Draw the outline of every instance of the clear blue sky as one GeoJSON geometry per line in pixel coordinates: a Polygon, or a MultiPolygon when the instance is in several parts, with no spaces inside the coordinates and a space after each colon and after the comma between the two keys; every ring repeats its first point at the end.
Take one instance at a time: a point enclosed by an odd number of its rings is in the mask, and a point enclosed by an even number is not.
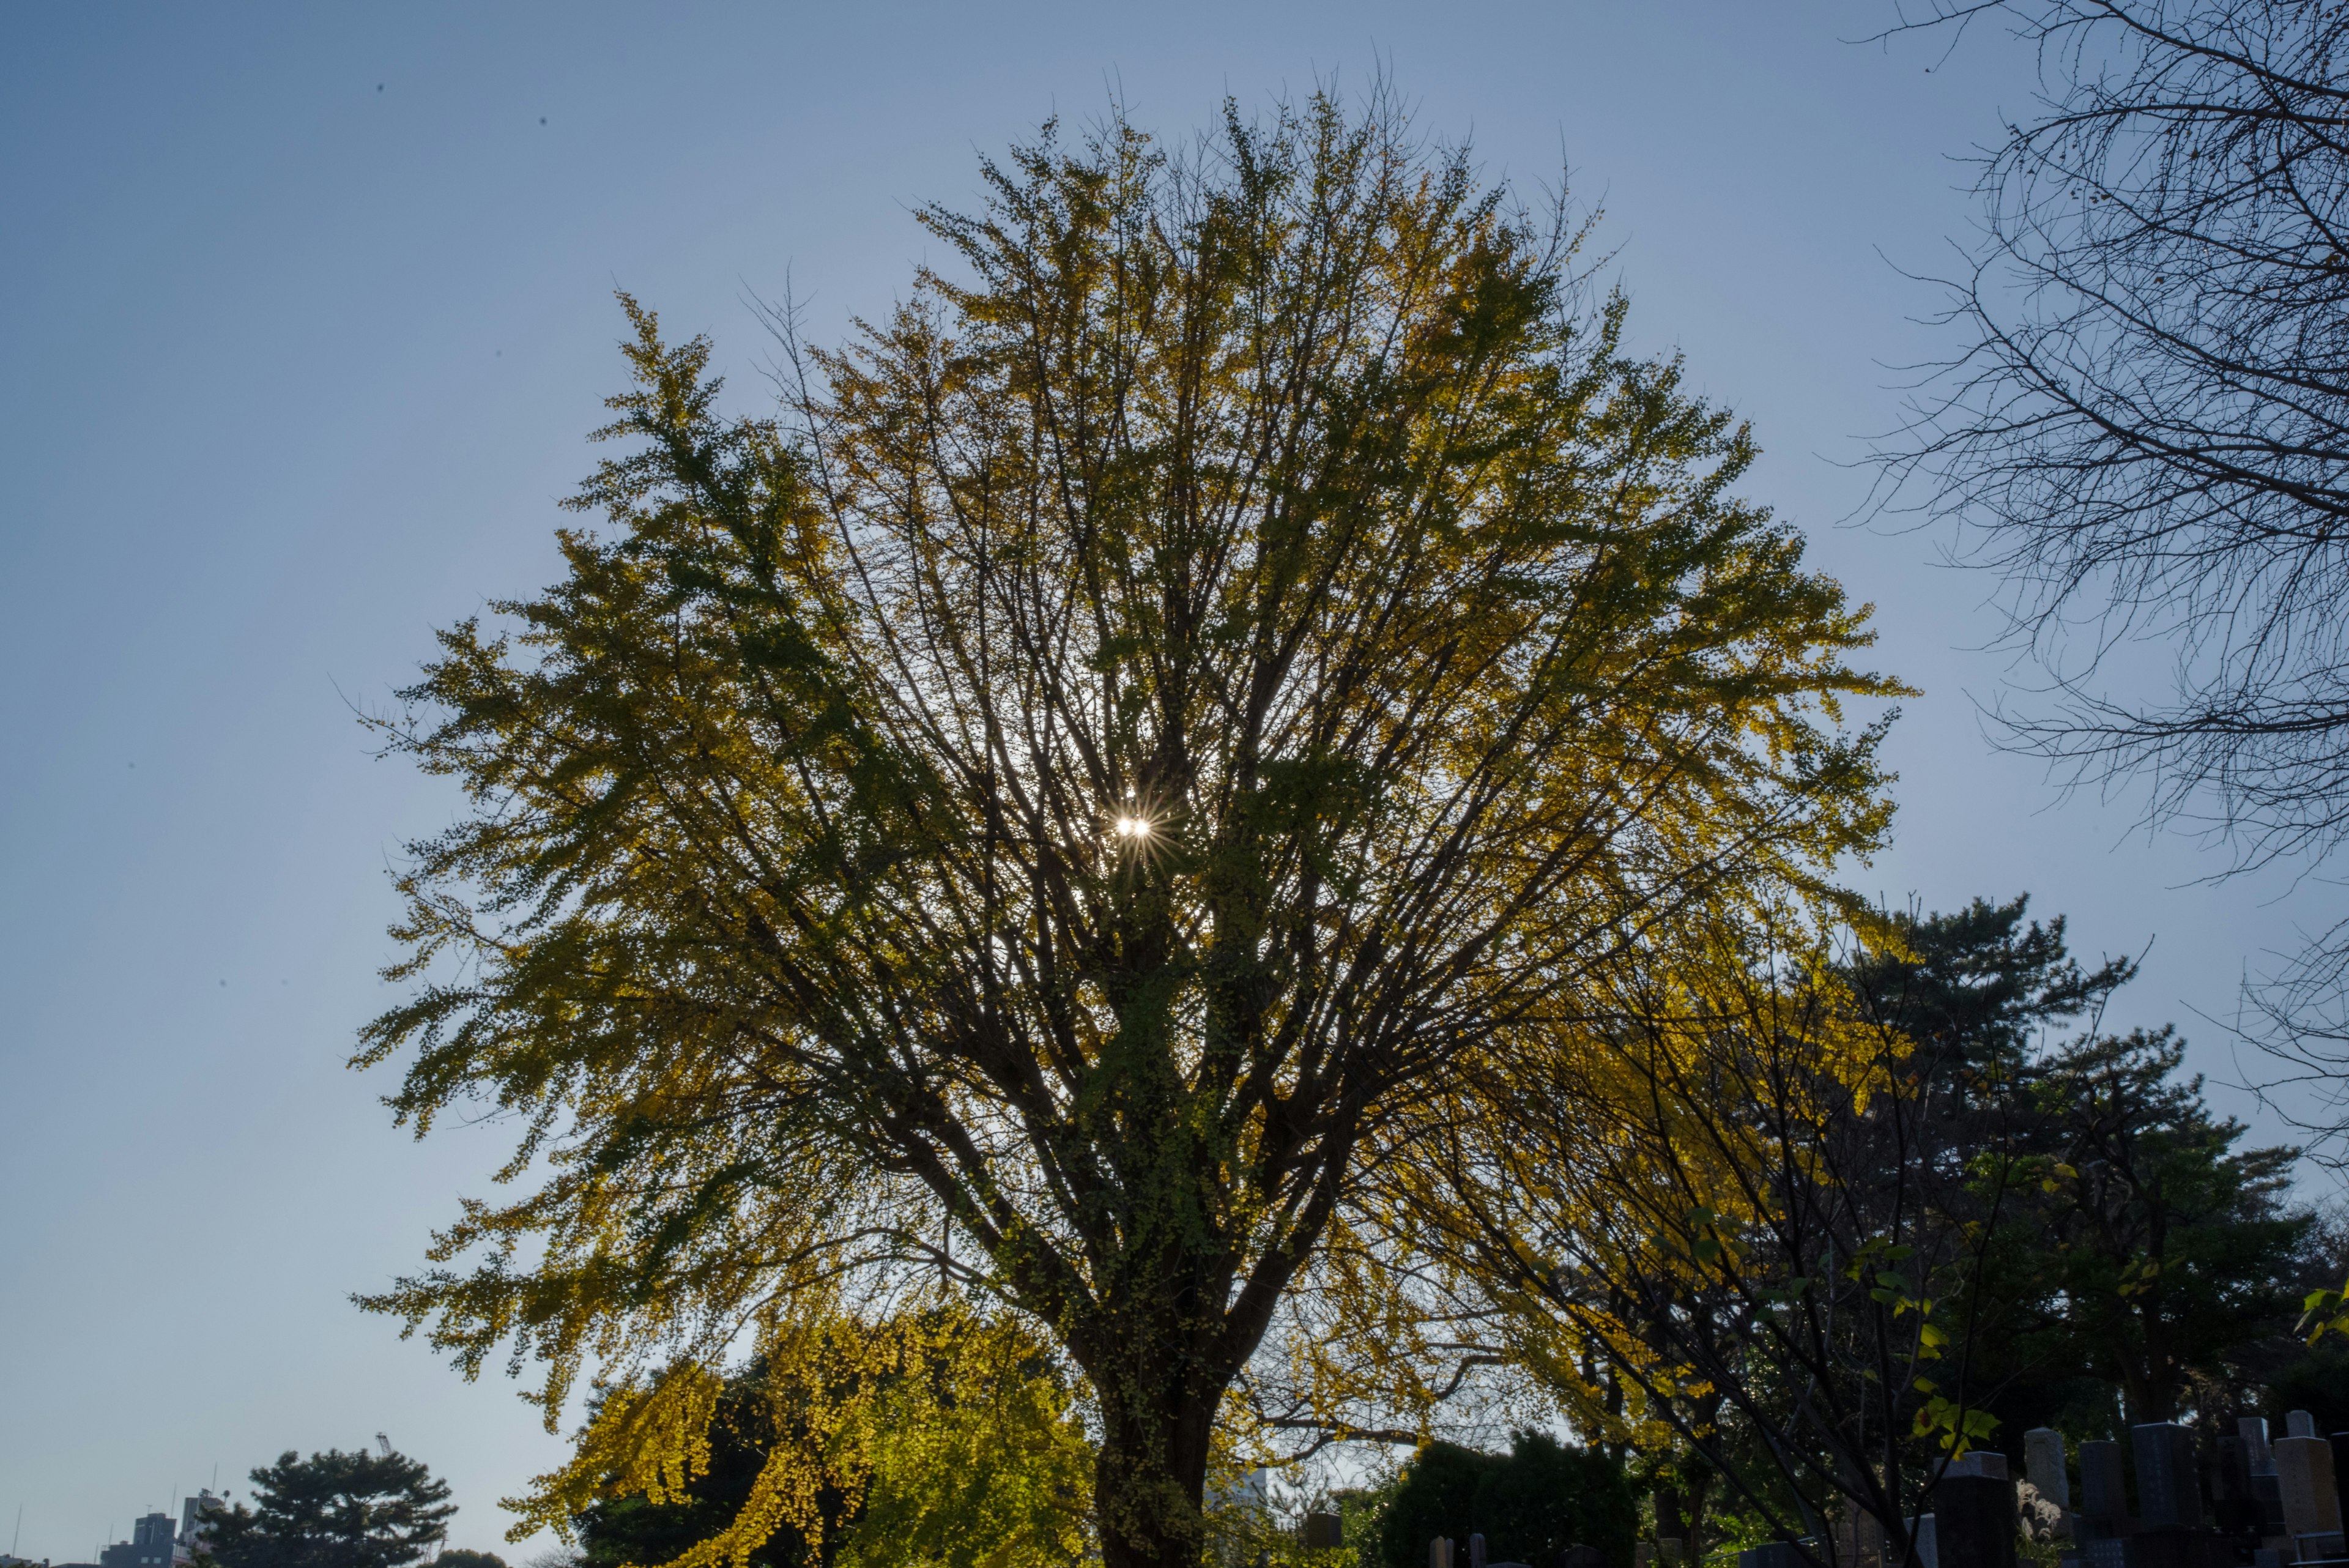
{"type": "MultiPolygon", "coordinates": [[[[483,1182],[501,1129],[453,1127],[421,1147],[393,1132],[375,1098],[388,1084],[342,1068],[355,1026],[385,1002],[387,867],[403,837],[445,820],[450,796],[370,754],[349,706],[381,701],[428,650],[430,628],[554,575],[549,535],[617,373],[616,285],[716,341],[747,407],[765,345],[745,298],[797,285],[819,336],[888,303],[925,249],[908,207],[972,195],[974,156],[1121,90],[1140,121],[1179,132],[1332,72],[1357,85],[1384,58],[1432,131],[1475,139],[1493,171],[1540,182],[1569,159],[1584,198],[1603,197],[1643,344],[1684,348],[1696,383],[1752,416],[1768,454],[1746,488],[1813,532],[1818,556],[1881,610],[1882,663],[1927,689],[1899,729],[1900,840],[1863,878],[1869,891],[1940,906],[2028,888],[2090,951],[2158,946],[2122,1023],[2230,1010],[2239,972],[2326,901],[2276,902],[2282,877],[2199,888],[2216,860],[2128,832],[2132,802],[2054,804],[2033,765],[1990,751],[1969,702],[1999,681],[1978,581],[1932,567],[1928,540],[1835,527],[1857,500],[1857,438],[1892,421],[1891,371],[1940,341],[1910,320],[1934,302],[1894,267],[1930,268],[1970,218],[1949,161],[2026,95],[2025,62],[1987,36],[1937,70],[1930,47],[1851,45],[1886,19],[1876,4],[1209,4],[1175,8],[1060,5],[11,6],[0,64],[0,1526],[27,1556],[82,1559],[139,1511],[295,1448],[352,1447],[380,1430],[454,1481],[459,1545],[500,1546],[497,1501],[558,1453],[502,1378],[473,1387],[345,1300],[418,1262],[428,1229],[483,1182]]],[[[2216,1030],[2195,1026],[2214,1076],[2229,1070],[2216,1030]]]]}

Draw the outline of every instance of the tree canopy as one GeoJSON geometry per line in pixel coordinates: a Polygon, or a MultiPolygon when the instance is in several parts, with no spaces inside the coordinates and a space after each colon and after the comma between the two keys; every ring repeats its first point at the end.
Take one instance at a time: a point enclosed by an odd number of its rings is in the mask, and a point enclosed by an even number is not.
{"type": "MultiPolygon", "coordinates": [[[[698,1468],[725,1356],[750,1344],[784,1375],[875,1325],[965,1296],[1021,1315],[1080,1377],[1097,1436],[1091,1515],[1110,1568],[1192,1563],[1219,1410],[1377,1163],[1413,1158],[1412,1109],[1551,1063],[1550,1032],[1596,974],[1649,961],[1681,911],[1764,899],[1834,907],[1833,866],[1876,845],[1889,817],[1873,725],[1847,728],[1840,703],[1899,689],[1851,665],[1866,613],[1805,563],[1799,535],[1731,493],[1754,451],[1745,429],[1683,390],[1678,364],[1624,353],[1622,300],[1588,301],[1575,272],[1576,228],[1527,212],[1379,100],[1359,114],[1319,99],[1169,152],[1116,115],[1074,147],[1055,131],[984,170],[985,207],[919,214],[952,261],[841,348],[806,346],[785,316],[786,401],[780,418],[725,417],[705,340],[671,345],[636,303],[611,458],[576,498],[605,524],[562,535],[563,581],[447,631],[386,744],[466,790],[469,814],[409,850],[404,1001],[367,1029],[358,1061],[405,1063],[393,1108],[421,1135],[450,1106],[481,1100],[518,1118],[512,1201],[470,1200],[423,1272],[373,1298],[478,1371],[502,1345],[539,1362],[548,1421],[591,1359],[610,1390],[590,1444],[682,1488],[698,1468]]],[[[818,1522],[785,1447],[759,1484],[806,1529],[818,1522]]]]}
{"type": "Polygon", "coordinates": [[[315,1452],[305,1459],[289,1449],[273,1465],[251,1470],[254,1501],[208,1511],[202,1556],[220,1568],[399,1568],[417,1562],[446,1536],[447,1521],[456,1511],[446,1483],[433,1478],[426,1466],[396,1452],[360,1450],[315,1452]]]}
{"type": "Polygon", "coordinates": [[[1464,1547],[1471,1532],[1485,1535],[1489,1560],[1549,1568],[1574,1544],[1595,1546],[1609,1563],[1629,1562],[1637,1531],[1636,1506],[1621,1465],[1601,1452],[1564,1444],[1546,1433],[1515,1433],[1507,1454],[1486,1454],[1439,1440],[1417,1449],[1395,1480],[1380,1516],[1377,1537],[1363,1556],[1381,1568],[1423,1568],[1431,1539],[1446,1536],[1464,1547]]]}
{"type": "MultiPolygon", "coordinates": [[[[2137,966],[2073,960],[2062,919],[2027,923],[2019,899],[1856,923],[1857,951],[1801,930],[1742,922],[1718,929],[1709,965],[1689,941],[1632,992],[1560,1033],[1561,1069],[1523,1080],[1494,1125],[1444,1134],[1442,1162],[1395,1175],[1398,1246],[1416,1247],[1425,1316],[1518,1368],[1555,1396],[1578,1431],[1643,1450],[1657,1481],[1655,1529],[1692,1552],[1719,1544],[1704,1514],[1736,1515],[1738,1532],[1793,1541],[1857,1514],[1872,1515],[1898,1552],[1948,1459],[1978,1446],[2018,1454],[2018,1434],[2042,1423],[2090,1438],[2191,1413],[2206,1430],[2261,1405],[2269,1375],[2331,1387],[2332,1363],[2281,1355],[2313,1271],[2329,1266],[2314,1217],[2288,1189],[2292,1148],[2246,1147],[2243,1124],[2211,1114],[2172,1031],[2102,1032],[2102,1002],[2137,966]]],[[[1431,1120],[1459,1128],[1457,1106],[1431,1120]]]]}

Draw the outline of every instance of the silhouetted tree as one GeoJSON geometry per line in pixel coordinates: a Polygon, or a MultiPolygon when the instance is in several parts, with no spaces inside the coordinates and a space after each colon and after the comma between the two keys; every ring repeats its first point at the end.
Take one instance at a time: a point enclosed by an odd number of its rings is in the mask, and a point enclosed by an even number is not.
{"type": "MultiPolygon", "coordinates": [[[[2289,856],[2323,860],[2349,832],[2349,11],[2308,0],[1922,0],[1903,8],[1909,26],[2006,24],[2038,51],[2044,89],[2037,105],[2008,124],[1980,162],[1984,248],[1954,288],[1953,314],[1969,342],[1888,462],[1914,504],[1963,522],[1969,558],[2004,575],[2013,635],[2040,656],[2055,701],[2005,714],[2013,742],[2051,758],[2077,781],[2148,784],[2151,815],[2230,840],[2242,867],[2289,856]],[[2107,663],[2132,641],[2158,647],[2172,664],[2168,696],[2138,700],[2144,682],[2107,663]]],[[[2333,929],[2259,992],[2264,1038],[2297,1082],[2274,1103],[2302,1126],[2333,1128],[2349,1062],[2349,922],[2333,929]]]]}
{"type": "Polygon", "coordinates": [[[395,1452],[327,1450],[304,1459],[290,1449],[274,1465],[253,1469],[254,1502],[211,1510],[202,1559],[221,1568],[398,1568],[418,1562],[446,1535],[446,1522],[456,1511],[446,1483],[434,1479],[424,1465],[395,1452]]]}

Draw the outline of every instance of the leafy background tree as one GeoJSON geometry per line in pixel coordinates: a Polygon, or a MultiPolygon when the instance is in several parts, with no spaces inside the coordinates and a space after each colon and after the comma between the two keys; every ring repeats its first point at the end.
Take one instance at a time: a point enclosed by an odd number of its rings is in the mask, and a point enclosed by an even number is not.
{"type": "Polygon", "coordinates": [[[2137,972],[2134,961],[2075,961],[2062,919],[2031,923],[2020,899],[1881,919],[1857,950],[1756,944],[1744,925],[1723,930],[1713,966],[1665,965],[1568,1030],[1596,1043],[1586,1057],[1526,1085],[1506,1121],[1477,1126],[1443,1115],[1445,1176],[1410,1202],[1414,1243],[1448,1282],[1426,1308],[1456,1339],[1475,1324],[1488,1348],[1554,1395],[1578,1431],[1618,1438],[1644,1457],[1653,1533],[1699,1552],[1743,1540],[1816,1536],[1855,1511],[1873,1515],[1896,1544],[1951,1453],[1994,1446],[2020,1463],[2020,1433],[2050,1423],[2080,1437],[2124,1436],[2125,1424],[2197,1412],[2206,1432],[2333,1374],[2291,1338],[2299,1298],[2340,1255],[2289,1185],[2292,1149],[2245,1147],[2246,1128],[2209,1112],[2172,1033],[2100,1031],[2103,1002],[2137,972]]]}
{"type": "Polygon", "coordinates": [[[1088,1503],[1092,1447],[1073,1386],[1041,1344],[1012,1324],[936,1308],[895,1321],[885,1335],[827,1335],[829,1352],[774,1365],[761,1360],[720,1381],[688,1364],[670,1376],[713,1399],[698,1453],[687,1456],[643,1441],[638,1420],[665,1415],[660,1400],[612,1390],[596,1403],[572,1464],[546,1479],[534,1519],[574,1538],[586,1568],[720,1559],[745,1568],[856,1568],[883,1562],[904,1568],[1042,1568],[1078,1562],[1092,1546],[1088,1503]],[[789,1485],[813,1486],[813,1498],[790,1496],[789,1485]],[[876,1342],[893,1353],[874,1358],[876,1342]]]}
{"type": "MultiPolygon", "coordinates": [[[[771,1453],[781,1442],[804,1441],[806,1434],[787,1431],[777,1402],[764,1385],[763,1368],[755,1364],[726,1380],[705,1433],[706,1459],[682,1492],[663,1490],[657,1501],[647,1490],[595,1497],[570,1522],[585,1568],[647,1568],[677,1560],[705,1541],[725,1535],[750,1505],[771,1453]]],[[[838,1531],[855,1516],[852,1501],[834,1486],[817,1498],[819,1548],[810,1553],[805,1534],[789,1520],[779,1521],[766,1539],[744,1542],[737,1561],[745,1568],[829,1568],[837,1552],[838,1531]]]]}
{"type": "MultiPolygon", "coordinates": [[[[673,348],[632,303],[634,388],[607,434],[631,442],[581,493],[610,532],[564,535],[565,581],[496,610],[510,630],[451,628],[386,743],[468,791],[470,814],[412,849],[400,978],[417,990],[367,1031],[359,1060],[406,1062],[395,1108],[419,1131],[468,1100],[514,1112],[524,1196],[467,1205],[422,1273],[374,1298],[476,1372],[501,1345],[537,1356],[550,1424],[591,1356],[615,1392],[533,1509],[568,1518],[595,1488],[682,1493],[697,1472],[728,1355],[750,1345],[805,1398],[813,1432],[863,1421],[905,1359],[905,1323],[959,1296],[1018,1314],[1080,1380],[1095,1435],[1092,1517],[1109,1568],[1191,1563],[1226,1397],[1350,1210],[1366,1167],[1413,1157],[1412,1108],[1547,1061],[1548,1017],[1596,970],[1643,961],[1665,916],[1701,898],[1839,901],[1828,870],[1885,830],[1878,726],[1846,728],[1840,703],[1899,691],[1847,661],[1868,640],[1863,611],[1803,563],[1799,535],[1730,493],[1754,453],[1745,431],[1684,391],[1678,364],[1624,356],[1620,300],[1591,309],[1572,272],[1576,232],[1479,184],[1465,153],[1420,142],[1387,99],[1355,116],[1326,98],[1170,156],[1118,119],[1072,150],[1047,137],[985,172],[985,209],[921,214],[958,270],[921,275],[906,306],[837,352],[791,337],[786,422],[720,418],[704,342],[673,348]]],[[[768,1540],[779,1518],[813,1532],[832,1449],[781,1444],[718,1556],[768,1540]]]]}
{"type": "Polygon", "coordinates": [[[1599,1549],[1610,1563],[1630,1562],[1639,1524],[1633,1495],[1621,1464],[1600,1451],[1568,1445],[1543,1432],[1516,1433],[1506,1454],[1485,1453],[1440,1440],[1421,1448],[1404,1466],[1386,1496],[1372,1551],[1380,1568],[1424,1568],[1431,1539],[1454,1539],[1464,1554],[1470,1533],[1485,1534],[1489,1559],[1549,1568],[1571,1545],[1587,1544],[1599,1549]]]}
{"type": "Polygon", "coordinates": [[[447,1521],[456,1511],[446,1483],[433,1478],[426,1466],[386,1448],[383,1452],[327,1450],[305,1458],[289,1449],[274,1464],[250,1471],[254,1501],[209,1511],[201,1560],[222,1568],[400,1568],[418,1562],[447,1536],[447,1521]]]}

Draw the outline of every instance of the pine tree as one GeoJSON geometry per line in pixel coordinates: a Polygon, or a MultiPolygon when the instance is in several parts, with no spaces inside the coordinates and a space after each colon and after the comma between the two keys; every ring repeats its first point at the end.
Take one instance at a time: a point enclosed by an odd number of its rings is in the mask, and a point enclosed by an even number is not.
{"type": "Polygon", "coordinates": [[[456,1511],[446,1482],[433,1479],[426,1466],[391,1450],[375,1454],[363,1449],[315,1451],[306,1460],[289,1449],[274,1465],[253,1469],[254,1506],[239,1503],[212,1511],[201,1561],[222,1568],[399,1568],[417,1562],[446,1536],[447,1521],[456,1511]]]}

